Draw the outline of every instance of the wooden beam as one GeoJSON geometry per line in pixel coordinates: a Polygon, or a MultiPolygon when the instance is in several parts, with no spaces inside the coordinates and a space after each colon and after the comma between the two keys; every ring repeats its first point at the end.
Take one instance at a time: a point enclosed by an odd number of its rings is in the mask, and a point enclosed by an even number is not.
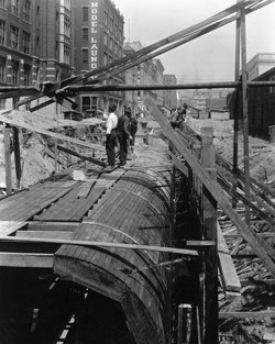
{"type": "MultiPolygon", "coordinates": [[[[205,276],[202,287],[203,291],[201,296],[203,305],[202,310],[202,334],[203,342],[207,344],[209,343],[218,344],[219,340],[218,335],[218,265],[217,242],[217,202],[206,189],[203,184],[201,190],[201,234],[203,240],[211,240],[216,244],[209,249],[202,252],[202,268],[204,276],[205,276]]],[[[213,127],[201,127],[201,164],[207,171],[211,180],[216,184],[215,153],[215,148],[213,144],[213,127]]]]}
{"type": "Polygon", "coordinates": [[[178,159],[173,153],[169,152],[169,154],[172,158],[172,162],[178,170],[180,170],[187,178],[188,176],[188,169],[185,164],[184,164],[178,160],[178,159]]]}
{"type": "Polygon", "coordinates": [[[181,255],[186,255],[191,256],[198,257],[198,253],[196,250],[188,249],[183,249],[171,247],[156,246],[148,245],[125,244],[121,243],[100,242],[94,241],[77,240],[55,239],[45,238],[41,239],[37,238],[24,238],[8,236],[0,237],[0,242],[24,243],[47,243],[51,244],[72,245],[92,247],[105,247],[125,249],[138,250],[153,251],[158,252],[173,253],[181,255]]]}
{"type": "Polygon", "coordinates": [[[72,155],[80,158],[87,161],[91,162],[96,165],[104,167],[108,166],[107,165],[106,163],[102,161],[92,157],[83,155],[83,154],[78,153],[78,152],[71,149],[65,147],[61,145],[57,145],[57,149],[66,153],[70,155],[72,155]]]}
{"type": "Polygon", "coordinates": [[[4,128],[3,132],[4,132],[3,140],[4,146],[5,167],[5,173],[6,189],[7,195],[10,195],[12,192],[12,171],[11,160],[10,141],[11,129],[9,128],[4,128]]]}
{"type": "Polygon", "coordinates": [[[27,222],[27,229],[31,231],[66,231],[71,232],[81,223],[77,222],[45,222],[39,221],[37,222],[33,221],[31,222],[27,222]]]}
{"type": "Polygon", "coordinates": [[[219,223],[217,223],[218,231],[218,246],[219,264],[220,274],[223,288],[225,291],[229,291],[240,292],[241,290],[241,283],[240,281],[237,273],[231,256],[227,245],[220,228],[219,223]]]}
{"type": "Polygon", "coordinates": [[[36,230],[36,231],[25,230],[23,231],[17,231],[16,233],[16,237],[27,238],[46,238],[57,239],[55,238],[62,239],[72,239],[72,231],[57,231],[59,230],[51,231],[40,231],[36,230]]]}
{"type": "Polygon", "coordinates": [[[176,147],[180,153],[186,160],[188,164],[193,170],[204,185],[204,186],[211,194],[218,203],[220,207],[242,233],[244,238],[251,246],[257,255],[272,274],[275,277],[275,264],[264,249],[262,245],[264,244],[263,240],[259,237],[245,224],[240,216],[231,206],[230,202],[221,189],[218,188],[216,184],[212,181],[206,171],[198,163],[178,135],[176,134],[166,118],[160,113],[157,107],[151,99],[146,98],[144,102],[147,108],[152,110],[152,114],[161,126],[165,133],[176,147]]]}
{"type": "Polygon", "coordinates": [[[13,142],[14,150],[15,168],[16,174],[17,188],[20,189],[21,187],[22,170],[21,165],[20,143],[19,140],[19,132],[18,128],[14,127],[13,128],[13,142]]]}
{"type": "Polygon", "coordinates": [[[52,254],[46,254],[24,253],[2,252],[0,252],[0,267],[9,267],[32,268],[51,268],[53,267],[54,255],[52,254]]]}

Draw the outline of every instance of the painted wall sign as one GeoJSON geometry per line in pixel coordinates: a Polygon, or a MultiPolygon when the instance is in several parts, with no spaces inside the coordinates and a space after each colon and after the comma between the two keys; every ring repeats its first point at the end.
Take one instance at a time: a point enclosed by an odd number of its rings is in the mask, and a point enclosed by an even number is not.
{"type": "Polygon", "coordinates": [[[97,39],[98,29],[98,2],[91,1],[91,24],[90,31],[91,35],[90,56],[90,68],[95,70],[98,66],[98,43],[97,39]]]}

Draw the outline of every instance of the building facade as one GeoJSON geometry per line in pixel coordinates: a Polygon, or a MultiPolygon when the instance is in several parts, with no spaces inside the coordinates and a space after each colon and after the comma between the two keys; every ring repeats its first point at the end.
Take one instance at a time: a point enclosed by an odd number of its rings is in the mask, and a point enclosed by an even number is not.
{"type": "MultiPolygon", "coordinates": [[[[171,89],[169,90],[164,90],[163,94],[164,100],[164,104],[162,104],[171,110],[177,107],[178,107],[178,97],[177,90],[173,90],[171,89]]],[[[175,75],[171,74],[164,74],[164,85],[171,86],[176,85],[177,83],[177,79],[175,75]]]]}
{"type": "MultiPolygon", "coordinates": [[[[140,64],[135,67],[128,70],[124,73],[124,80],[125,84],[130,85],[143,85],[147,86],[154,85],[163,85],[163,77],[164,67],[159,59],[154,58],[146,61],[140,64]]],[[[140,112],[146,112],[146,107],[144,101],[147,98],[151,98],[160,109],[164,102],[163,95],[163,90],[139,90],[137,91],[126,91],[124,96],[126,105],[127,104],[132,108],[135,113],[140,112]]],[[[124,44],[124,53],[126,56],[132,54],[137,51],[143,48],[140,42],[128,42],[124,44]]]]}
{"type": "Polygon", "coordinates": [[[275,53],[259,53],[254,56],[247,64],[248,80],[252,80],[256,78],[267,71],[268,70],[275,66],[275,53]]]}
{"type": "MultiPolygon", "coordinates": [[[[59,79],[63,79],[72,75],[74,71],[73,64],[72,33],[72,23],[71,0],[54,0],[50,1],[38,0],[0,0],[0,81],[1,85],[30,86],[38,82],[45,82],[43,81],[55,82],[59,79]]],[[[8,107],[7,101],[3,101],[1,107],[8,107]]],[[[55,109],[48,110],[60,111],[59,106],[55,105],[55,109]]]]}
{"type": "MultiPolygon", "coordinates": [[[[269,87],[254,87],[249,89],[249,99],[248,103],[249,119],[249,127],[250,133],[260,136],[264,136],[267,137],[269,133],[269,127],[275,125],[275,89],[274,85],[269,87]]],[[[275,81],[275,67],[270,69],[266,72],[252,81],[275,81]]]]}
{"type": "MultiPolygon", "coordinates": [[[[76,53],[75,56],[75,62],[76,74],[84,73],[110,64],[123,56],[123,42],[124,18],[111,0],[74,0],[74,25],[75,31],[74,44],[76,53]]],[[[79,96],[80,111],[89,114],[89,116],[93,116],[97,115],[98,111],[103,111],[107,109],[110,101],[114,101],[121,104],[123,99],[121,91],[107,92],[92,92],[81,93],[79,96]]],[[[122,83],[122,76],[113,76],[102,82],[102,84],[115,85],[122,83]]]]}

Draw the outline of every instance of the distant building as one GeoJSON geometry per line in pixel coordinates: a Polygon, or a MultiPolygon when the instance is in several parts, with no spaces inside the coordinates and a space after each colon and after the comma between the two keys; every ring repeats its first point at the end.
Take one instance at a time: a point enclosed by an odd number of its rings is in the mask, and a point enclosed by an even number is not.
{"type": "MultiPolygon", "coordinates": [[[[75,54],[75,62],[76,74],[84,73],[110,64],[123,56],[123,41],[124,19],[120,12],[116,7],[113,1],[107,0],[100,0],[96,1],[86,0],[74,0],[74,23],[75,31],[74,44],[77,54],[75,54]]],[[[123,99],[121,90],[112,92],[92,92],[81,93],[79,97],[80,111],[85,112],[89,112],[92,116],[96,114],[98,110],[106,110],[110,101],[114,101],[121,105],[123,99]]],[[[102,84],[116,85],[122,82],[122,76],[113,76],[102,82],[102,84]]]]}
{"type": "Polygon", "coordinates": [[[256,55],[247,63],[248,80],[252,80],[256,78],[264,73],[268,70],[275,66],[275,53],[260,53],[256,55]]]}
{"type": "MultiPolygon", "coordinates": [[[[249,99],[248,103],[249,119],[249,127],[250,133],[260,136],[268,136],[269,130],[269,126],[275,126],[275,86],[271,86],[269,87],[254,87],[249,89],[249,99]]],[[[253,80],[254,81],[275,81],[275,66],[253,80]]]]}
{"type": "MultiPolygon", "coordinates": [[[[159,59],[152,59],[146,61],[131,69],[127,70],[124,74],[124,78],[125,82],[129,85],[163,85],[163,77],[164,67],[159,59]]],[[[156,104],[157,106],[161,107],[163,104],[163,90],[139,90],[137,91],[125,91],[125,102],[129,104],[135,112],[147,110],[144,103],[144,99],[148,97],[152,99],[156,104]]],[[[143,48],[140,42],[128,42],[124,44],[124,53],[126,56],[133,53],[143,48]]]]}
{"type": "MultiPolygon", "coordinates": [[[[72,23],[71,0],[54,0],[50,1],[38,0],[18,0],[10,1],[2,0],[0,3],[0,85],[17,85],[28,86],[32,85],[37,81],[41,81],[56,82],[57,79],[63,79],[72,75],[74,71],[73,64],[73,51],[71,39],[72,31],[72,23]]],[[[55,104],[54,113],[60,111],[60,106],[55,104]]],[[[1,106],[3,107],[8,106],[6,101],[2,101],[1,106]]]]}
{"type": "MultiPolygon", "coordinates": [[[[169,108],[172,109],[177,107],[178,105],[178,100],[177,91],[176,89],[170,90],[166,89],[168,90],[164,90],[164,105],[169,108]]],[[[164,74],[164,85],[170,86],[172,85],[176,85],[177,83],[177,79],[175,75],[171,74],[164,74]]]]}

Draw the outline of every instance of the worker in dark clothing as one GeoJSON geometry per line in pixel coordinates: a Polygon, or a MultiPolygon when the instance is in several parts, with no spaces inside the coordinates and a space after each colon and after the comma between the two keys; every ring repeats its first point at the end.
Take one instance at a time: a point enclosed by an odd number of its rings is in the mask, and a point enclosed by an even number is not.
{"type": "Polygon", "coordinates": [[[135,136],[138,129],[138,121],[136,117],[137,116],[132,116],[130,122],[130,132],[133,139],[131,143],[134,147],[135,141],[135,136]]]}
{"type": "Polygon", "coordinates": [[[127,107],[122,115],[119,119],[118,124],[118,128],[120,147],[120,166],[124,166],[126,164],[127,158],[128,148],[128,144],[132,142],[133,138],[130,131],[131,112],[131,108],[127,107]]]}
{"type": "Polygon", "coordinates": [[[118,117],[116,113],[115,112],[117,107],[115,103],[111,103],[109,106],[109,115],[107,120],[106,139],[106,149],[108,164],[111,169],[115,166],[115,147],[117,143],[118,131],[118,117]]]}
{"type": "Polygon", "coordinates": [[[177,128],[182,129],[183,127],[183,123],[187,121],[188,119],[188,107],[186,103],[184,103],[182,109],[179,108],[174,111],[176,112],[173,113],[171,121],[170,121],[173,128],[177,128]]]}

